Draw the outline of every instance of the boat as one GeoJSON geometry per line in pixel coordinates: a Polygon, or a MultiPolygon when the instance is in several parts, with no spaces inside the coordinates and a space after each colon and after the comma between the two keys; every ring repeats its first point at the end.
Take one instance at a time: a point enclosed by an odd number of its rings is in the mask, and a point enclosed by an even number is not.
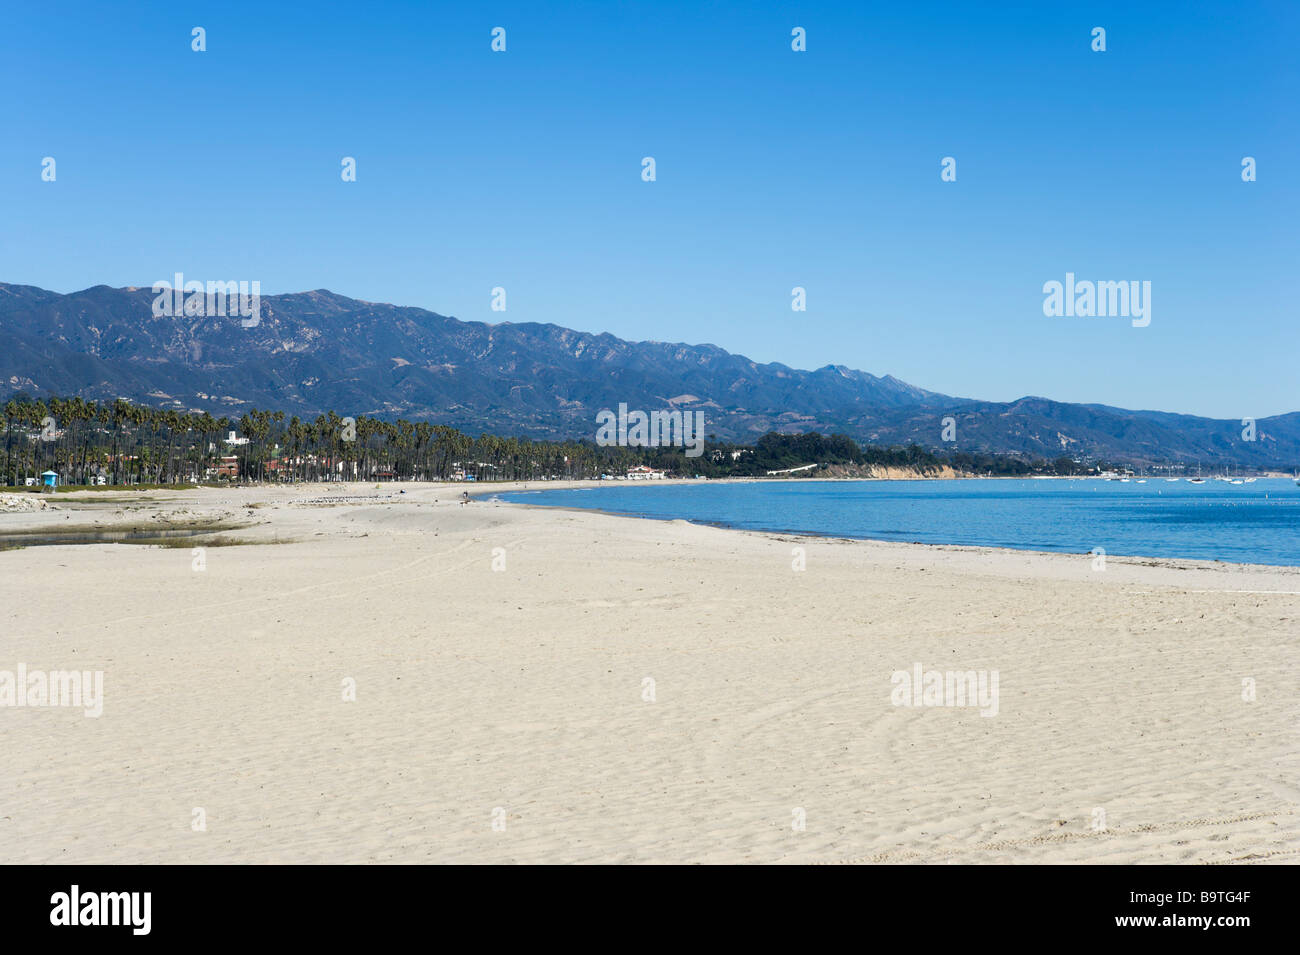
{"type": "Polygon", "coordinates": [[[1192,484],[1197,484],[1197,485],[1205,483],[1205,479],[1200,477],[1195,477],[1193,478],[1189,478],[1188,482],[1192,484]]]}

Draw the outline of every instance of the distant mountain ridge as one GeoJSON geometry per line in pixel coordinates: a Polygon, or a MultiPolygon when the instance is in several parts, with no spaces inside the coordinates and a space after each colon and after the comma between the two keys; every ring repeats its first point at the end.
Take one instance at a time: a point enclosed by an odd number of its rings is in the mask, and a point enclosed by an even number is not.
{"type": "Polygon", "coordinates": [[[955,398],[834,364],[811,371],[755,362],[712,345],[625,341],[611,335],[580,332],[550,324],[465,322],[425,310],[351,299],[326,290],[262,297],[259,325],[245,329],[236,318],[155,317],[151,288],[97,286],[65,295],[33,287],[0,283],[0,398],[17,391],[105,400],[120,397],[157,406],[235,415],[257,406],[310,418],[323,412],[434,421],[472,433],[517,434],[541,439],[593,437],[597,411],[608,408],[703,410],[710,436],[749,441],[770,430],[843,432],[860,441],[1028,454],[1052,458],[1062,455],[1133,463],[1179,461],[1217,467],[1291,467],[1300,462],[1300,412],[1258,420],[1255,441],[1244,441],[1240,421],[1058,402],[1032,396],[1004,403],[955,398]],[[942,418],[956,420],[956,444],[941,442],[942,418]]]}

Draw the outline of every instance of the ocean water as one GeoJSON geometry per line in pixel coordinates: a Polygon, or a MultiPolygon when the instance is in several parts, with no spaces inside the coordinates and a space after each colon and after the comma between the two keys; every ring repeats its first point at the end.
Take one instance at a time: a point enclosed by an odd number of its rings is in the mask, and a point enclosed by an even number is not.
{"type": "Polygon", "coordinates": [[[1300,566],[1300,488],[1290,479],[1262,479],[1240,486],[1211,480],[1199,485],[1153,477],[1144,484],[1095,479],[914,481],[873,481],[646,484],[613,483],[609,486],[503,493],[501,499],[536,505],[594,509],[654,519],[677,519],[746,529],[894,541],[987,546],[1084,554],[1101,547],[1109,555],[1164,557],[1300,566]]]}

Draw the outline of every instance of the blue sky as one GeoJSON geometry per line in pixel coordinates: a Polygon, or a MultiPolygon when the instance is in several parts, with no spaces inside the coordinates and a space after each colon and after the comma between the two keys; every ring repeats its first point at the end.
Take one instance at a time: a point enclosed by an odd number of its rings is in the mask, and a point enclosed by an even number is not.
{"type": "Polygon", "coordinates": [[[0,279],[67,292],[97,284],[146,285],[180,271],[197,280],[259,279],[265,294],[320,288],[481,321],[547,322],[639,340],[703,342],[800,368],[839,363],[956,395],[1007,401],[1026,394],[1236,418],[1300,410],[1297,76],[1300,5],[1289,3],[768,4],[764,3],[294,4],[208,3],[9,5],[0,17],[0,279]],[[1042,285],[1070,271],[1082,279],[1151,281],[1152,324],[1136,329],[1124,318],[1045,318],[1042,285]],[[957,158],[957,182],[940,182],[942,157],[957,158]],[[1241,157],[1256,157],[1258,181],[1241,182],[1241,157]],[[357,182],[340,180],[341,157],[357,158],[357,182]],[[492,287],[507,288],[507,312],[490,311],[492,287]],[[807,312],[790,311],[792,287],[807,288],[807,312]],[[641,157],[656,157],[657,181],[641,181],[641,157]],[[192,27],[207,29],[207,52],[190,50],[192,27]],[[790,50],[792,27],[807,29],[807,52],[790,50]],[[490,51],[494,26],[506,28],[507,52],[490,51]],[[1094,26],[1107,29],[1107,52],[1090,49],[1094,26]],[[40,181],[44,156],[56,158],[57,181],[40,181]]]}

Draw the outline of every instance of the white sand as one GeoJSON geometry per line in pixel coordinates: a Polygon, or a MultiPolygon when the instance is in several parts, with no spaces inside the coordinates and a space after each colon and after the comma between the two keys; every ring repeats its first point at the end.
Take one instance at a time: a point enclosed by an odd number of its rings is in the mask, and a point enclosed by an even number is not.
{"type": "Polygon", "coordinates": [[[459,486],[312,487],[118,495],[58,496],[59,510],[0,514],[0,528],[152,522],[225,514],[260,523],[238,537],[287,544],[207,548],[202,572],[188,550],[101,544],[0,551],[0,667],[103,670],[105,701],[100,719],[69,708],[0,708],[0,862],[282,862],[1293,862],[1300,853],[1300,573],[1287,569],[1111,558],[1099,573],[1087,557],[800,538],[483,502],[458,507],[459,486]],[[927,668],[999,671],[999,711],[891,705],[891,674],[919,662],[927,668]],[[792,571],[792,547],[805,547],[807,570],[792,571]],[[206,810],[206,832],[191,829],[194,807],[206,810]],[[357,701],[343,701],[343,679],[356,679],[357,701]],[[1256,680],[1257,700],[1242,701],[1245,677],[1256,680]],[[505,831],[492,829],[494,808],[505,809],[505,831]],[[791,827],[796,807],[806,811],[806,830],[791,827]],[[644,679],[654,679],[655,702],[643,701],[644,679]],[[493,571],[494,548],[505,552],[505,570],[493,571]],[[1094,829],[1094,809],[1105,809],[1105,831],[1094,829]]]}

